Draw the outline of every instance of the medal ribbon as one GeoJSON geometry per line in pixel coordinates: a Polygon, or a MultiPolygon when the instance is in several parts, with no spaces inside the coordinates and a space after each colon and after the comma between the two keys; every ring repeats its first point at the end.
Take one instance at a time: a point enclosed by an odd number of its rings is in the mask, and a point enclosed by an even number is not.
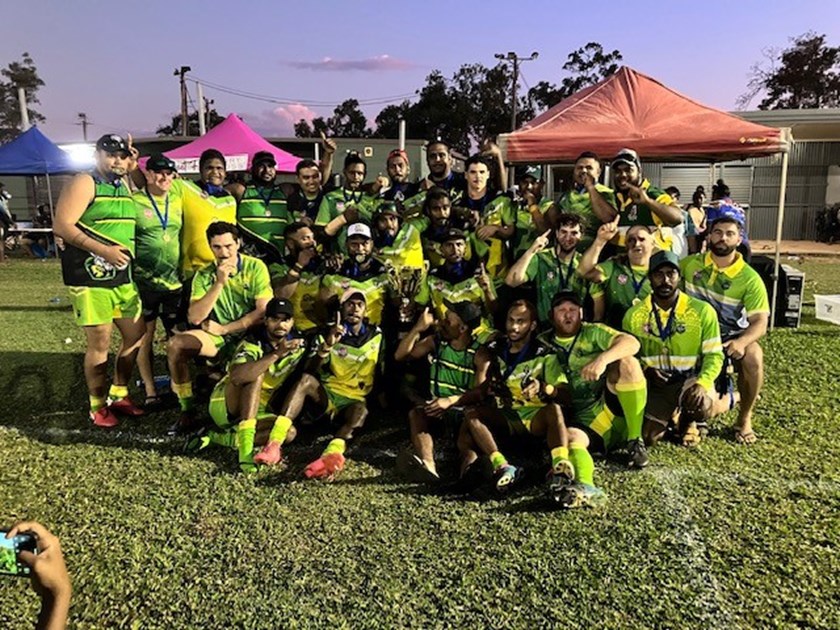
{"type": "Polygon", "coordinates": [[[147,189],[146,194],[157,216],[163,230],[166,231],[169,219],[169,196],[168,191],[165,197],[165,211],[163,215],[161,214],[158,206],[152,195],[151,195],[147,189]]]}

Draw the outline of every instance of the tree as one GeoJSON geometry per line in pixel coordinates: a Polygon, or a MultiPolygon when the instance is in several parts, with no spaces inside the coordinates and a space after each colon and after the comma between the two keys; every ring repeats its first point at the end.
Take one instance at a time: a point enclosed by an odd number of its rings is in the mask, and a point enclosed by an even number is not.
{"type": "Polygon", "coordinates": [[[15,138],[20,132],[21,119],[18,95],[18,87],[24,87],[26,92],[28,116],[31,124],[36,124],[46,121],[45,117],[30,106],[40,104],[38,97],[38,90],[45,84],[39,76],[33,60],[28,53],[24,52],[20,60],[11,63],[0,71],[3,78],[0,82],[0,143],[5,143],[15,138]]]}
{"type": "MultiPolygon", "coordinates": [[[[155,133],[160,136],[181,136],[181,115],[177,114],[172,119],[171,124],[159,127],[155,133]]],[[[211,108],[206,115],[205,121],[207,130],[211,129],[225,120],[216,110],[211,108]]],[[[198,118],[198,111],[194,111],[188,115],[188,136],[198,136],[200,132],[198,118]]]]}
{"type": "Polygon", "coordinates": [[[546,110],[565,98],[616,73],[624,56],[616,49],[606,54],[601,44],[594,42],[589,42],[584,46],[570,53],[562,69],[571,75],[564,78],[559,87],[546,81],[541,81],[528,91],[528,96],[538,111],[546,110]]]}
{"type": "Polygon", "coordinates": [[[311,125],[306,120],[302,119],[294,125],[295,137],[318,137],[321,130],[330,137],[360,138],[369,137],[373,134],[367,126],[367,118],[360,108],[358,100],[354,99],[347,99],[335,108],[332,115],[326,119],[319,117],[314,118],[311,125]]]}
{"type": "Polygon", "coordinates": [[[808,32],[792,39],[792,46],[782,51],[770,49],[764,51],[765,61],[757,63],[752,66],[746,92],[737,99],[738,109],[745,109],[758,94],[763,93],[764,97],[757,107],[762,110],[775,109],[797,109],[835,107],[840,106],[840,47],[831,47],[826,44],[826,36],[808,32]]]}

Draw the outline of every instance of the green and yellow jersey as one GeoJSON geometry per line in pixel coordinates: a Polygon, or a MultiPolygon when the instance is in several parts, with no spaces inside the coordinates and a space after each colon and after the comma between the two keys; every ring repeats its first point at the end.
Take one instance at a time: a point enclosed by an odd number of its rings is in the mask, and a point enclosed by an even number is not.
{"type": "MultiPolygon", "coordinates": [[[[370,223],[373,209],[377,199],[365,193],[361,190],[351,191],[341,187],[325,194],[321,202],[315,222],[315,226],[323,228],[340,215],[344,213],[345,209],[352,206],[358,208],[360,220],[370,223]]],[[[331,240],[333,252],[347,254],[346,237],[347,226],[345,224],[335,238],[331,240]]]]}
{"type": "MultiPolygon", "coordinates": [[[[654,232],[654,244],[660,249],[670,251],[673,244],[673,235],[670,227],[665,226],[660,218],[652,211],[648,205],[635,203],[629,193],[626,194],[620,191],[615,191],[615,196],[619,218],[619,232],[613,241],[616,245],[624,247],[626,243],[626,233],[631,226],[638,225],[643,225],[657,228],[654,232]]],[[[668,193],[651,185],[650,181],[645,179],[640,186],[650,198],[659,203],[666,205],[672,205],[676,202],[668,193]]]]}
{"type": "Polygon", "coordinates": [[[422,242],[420,233],[412,222],[403,221],[394,237],[393,242],[388,245],[375,235],[374,240],[375,251],[374,256],[382,263],[390,262],[395,269],[399,270],[405,267],[419,269],[424,268],[424,262],[422,242]]]}
{"type": "Polygon", "coordinates": [[[236,224],[236,200],[231,194],[222,188],[212,189],[202,182],[197,183],[183,179],[175,179],[169,193],[181,196],[183,209],[183,224],[180,236],[181,242],[181,275],[184,280],[191,278],[197,271],[214,262],[214,257],[205,232],[211,223],[220,221],[236,224]]]}
{"type": "Polygon", "coordinates": [[[605,296],[606,306],[605,323],[615,328],[621,328],[624,315],[632,305],[648,296],[651,292],[651,287],[648,276],[648,266],[637,266],[631,265],[626,255],[617,255],[595,266],[605,278],[601,285],[605,296]]]}
{"type": "MultiPolygon", "coordinates": [[[[361,402],[372,390],[378,365],[384,345],[382,333],[378,326],[365,321],[358,334],[353,334],[350,327],[345,324],[345,333],[331,350],[327,358],[322,364],[319,379],[324,388],[335,394],[361,402]]],[[[312,350],[316,351],[324,342],[324,334],[319,334],[312,350]]]]}
{"type": "Polygon", "coordinates": [[[267,262],[280,262],[285,255],[285,239],[284,232],[286,227],[296,219],[288,208],[287,198],[279,185],[256,185],[252,183],[246,186],[237,208],[237,223],[242,233],[244,244],[252,254],[267,262]]]}
{"type": "Polygon", "coordinates": [[[134,279],[140,290],[166,292],[181,288],[180,269],[181,232],[183,224],[183,206],[180,186],[171,188],[164,196],[153,196],[146,190],[136,191],[133,196],[136,208],[136,256],[134,262],[134,279]]]}
{"type": "MultiPolygon", "coordinates": [[[[516,219],[512,203],[509,197],[503,194],[493,195],[488,191],[482,199],[471,199],[466,193],[461,200],[462,205],[479,213],[479,226],[485,225],[506,226],[515,225],[516,219]]],[[[482,257],[485,261],[487,272],[497,285],[503,282],[508,270],[508,249],[506,241],[499,238],[493,237],[485,241],[479,241],[483,247],[476,250],[476,254],[482,257]]]]}
{"type": "Polygon", "coordinates": [[[530,261],[526,270],[526,277],[528,281],[534,283],[537,295],[537,307],[539,320],[543,323],[551,321],[551,303],[555,295],[561,291],[572,291],[576,293],[583,304],[589,294],[594,298],[603,294],[603,288],[598,284],[591,283],[576,272],[582,255],[576,251],[569,262],[563,262],[558,259],[555,249],[545,249],[534,255],[530,261]]]}
{"type": "MultiPolygon", "coordinates": [[[[325,273],[325,269],[321,258],[315,257],[300,273],[296,289],[289,299],[294,308],[295,326],[300,330],[306,332],[310,331],[322,324],[324,314],[319,312],[319,294],[321,286],[321,280],[325,273]]],[[[275,263],[269,266],[270,275],[272,279],[285,277],[296,263],[296,259],[287,258],[282,264],[275,263]]]]}
{"type": "MultiPolygon", "coordinates": [[[[129,252],[132,258],[135,256],[135,236],[136,216],[134,200],[125,183],[118,179],[112,183],[92,173],[95,188],[94,197],[77,221],[76,226],[90,238],[107,245],[119,245],[129,252]]],[[[61,259],[64,284],[68,286],[80,286],[114,288],[132,282],[131,263],[120,270],[99,256],[66,243],[61,259]]]]}
{"type": "Polygon", "coordinates": [[[321,282],[321,286],[329,296],[340,297],[349,288],[357,289],[365,295],[367,307],[366,316],[371,323],[378,325],[382,322],[382,315],[389,292],[390,286],[388,276],[383,265],[374,259],[367,270],[362,271],[354,261],[345,261],[337,273],[324,275],[321,282]]]}
{"type": "Polygon", "coordinates": [[[749,326],[748,317],[755,315],[770,312],[767,290],[760,275],[745,262],[741,254],[737,252],[734,264],[722,269],[716,265],[710,252],[692,255],[680,261],[684,289],[691,296],[709,303],[717,313],[723,339],[727,340],[736,337],[749,326]]]}
{"type": "Polygon", "coordinates": [[[487,346],[495,363],[493,370],[495,377],[499,378],[504,387],[504,391],[496,393],[494,397],[496,406],[500,408],[509,408],[522,412],[527,418],[547,404],[538,398],[526,398],[523,394],[523,389],[531,381],[536,380],[547,384],[556,385],[565,383],[565,374],[554,366],[554,354],[533,337],[519,352],[512,352],[507,338],[500,338],[489,342],[487,346]]]}
{"type": "Polygon", "coordinates": [[[709,304],[681,292],[673,309],[666,310],[656,307],[651,295],[631,307],[624,317],[623,329],[639,339],[641,346],[639,358],[643,368],[654,368],[668,375],[685,377],[698,376],[698,381],[707,391],[711,392],[724,360],[719,327],[716,313],[709,304]]]}
{"type": "MultiPolygon", "coordinates": [[[[589,192],[584,187],[576,185],[562,196],[558,202],[558,208],[565,213],[575,214],[581,217],[583,234],[578,249],[583,252],[592,244],[602,223],[592,209],[592,203],[589,192]]],[[[615,193],[612,189],[597,182],[594,187],[605,199],[614,209],[617,205],[615,193]]]]}
{"type": "MultiPolygon", "coordinates": [[[[210,318],[220,324],[225,325],[237,320],[254,310],[258,299],[269,299],[273,296],[268,269],[261,260],[240,253],[236,273],[228,279],[214,305],[210,318]]],[[[190,301],[194,302],[205,296],[216,281],[216,266],[215,262],[198,271],[193,278],[190,301]]]]}
{"type": "Polygon", "coordinates": [[[430,366],[429,393],[432,398],[440,398],[463,394],[475,387],[476,363],[476,354],[481,346],[480,340],[474,338],[468,346],[462,350],[455,349],[440,337],[436,335],[434,351],[428,355],[430,366]]]}
{"type": "MultiPolygon", "coordinates": [[[[450,223],[443,227],[437,228],[432,225],[429,218],[421,215],[410,220],[420,234],[424,259],[428,261],[430,268],[442,267],[445,263],[441,250],[441,246],[444,239],[454,225],[450,223]]],[[[474,232],[464,231],[466,238],[465,260],[472,260],[475,248],[474,242],[476,238],[474,232]]],[[[485,250],[487,245],[482,243],[485,250]]]]}
{"type": "MultiPolygon", "coordinates": [[[[516,208],[516,228],[513,240],[513,254],[515,259],[521,257],[530,246],[538,235],[529,207],[525,204],[524,200],[512,203],[516,208]]],[[[541,199],[537,204],[540,213],[544,216],[554,202],[550,199],[541,199]]]]}

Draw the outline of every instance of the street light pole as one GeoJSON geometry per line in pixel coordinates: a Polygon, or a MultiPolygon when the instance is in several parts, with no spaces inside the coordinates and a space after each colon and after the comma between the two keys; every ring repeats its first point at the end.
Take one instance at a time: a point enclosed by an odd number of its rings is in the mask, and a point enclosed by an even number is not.
{"type": "MultiPolygon", "coordinates": [[[[517,95],[519,75],[519,63],[523,61],[529,61],[536,60],[540,54],[536,51],[532,52],[530,56],[526,57],[520,57],[514,52],[510,51],[505,54],[497,53],[493,56],[498,60],[511,62],[513,66],[512,89],[512,97],[511,132],[515,131],[517,127],[517,95]]],[[[508,185],[513,187],[514,177],[514,168],[509,167],[508,185]]]]}

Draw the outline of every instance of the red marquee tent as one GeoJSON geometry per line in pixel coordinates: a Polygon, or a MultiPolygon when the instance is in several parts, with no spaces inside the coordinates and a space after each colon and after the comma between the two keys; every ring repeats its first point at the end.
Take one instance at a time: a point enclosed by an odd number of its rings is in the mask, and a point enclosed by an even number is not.
{"type": "Polygon", "coordinates": [[[644,160],[720,161],[767,155],[788,151],[789,140],[784,130],[760,125],[698,103],[672,90],[652,78],[623,66],[616,74],[565,99],[516,131],[499,137],[499,145],[509,163],[529,163],[570,162],[585,149],[606,157],[614,155],[623,147],[633,147],[644,160]]]}
{"type": "Polygon", "coordinates": [[[253,130],[236,114],[230,114],[224,121],[194,141],[165,153],[169,157],[175,161],[180,172],[198,172],[198,159],[204,150],[214,148],[222,152],[228,162],[227,167],[229,171],[249,170],[254,153],[261,151],[268,151],[274,154],[278,172],[294,172],[297,163],[302,159],[272,145],[253,130]]]}

